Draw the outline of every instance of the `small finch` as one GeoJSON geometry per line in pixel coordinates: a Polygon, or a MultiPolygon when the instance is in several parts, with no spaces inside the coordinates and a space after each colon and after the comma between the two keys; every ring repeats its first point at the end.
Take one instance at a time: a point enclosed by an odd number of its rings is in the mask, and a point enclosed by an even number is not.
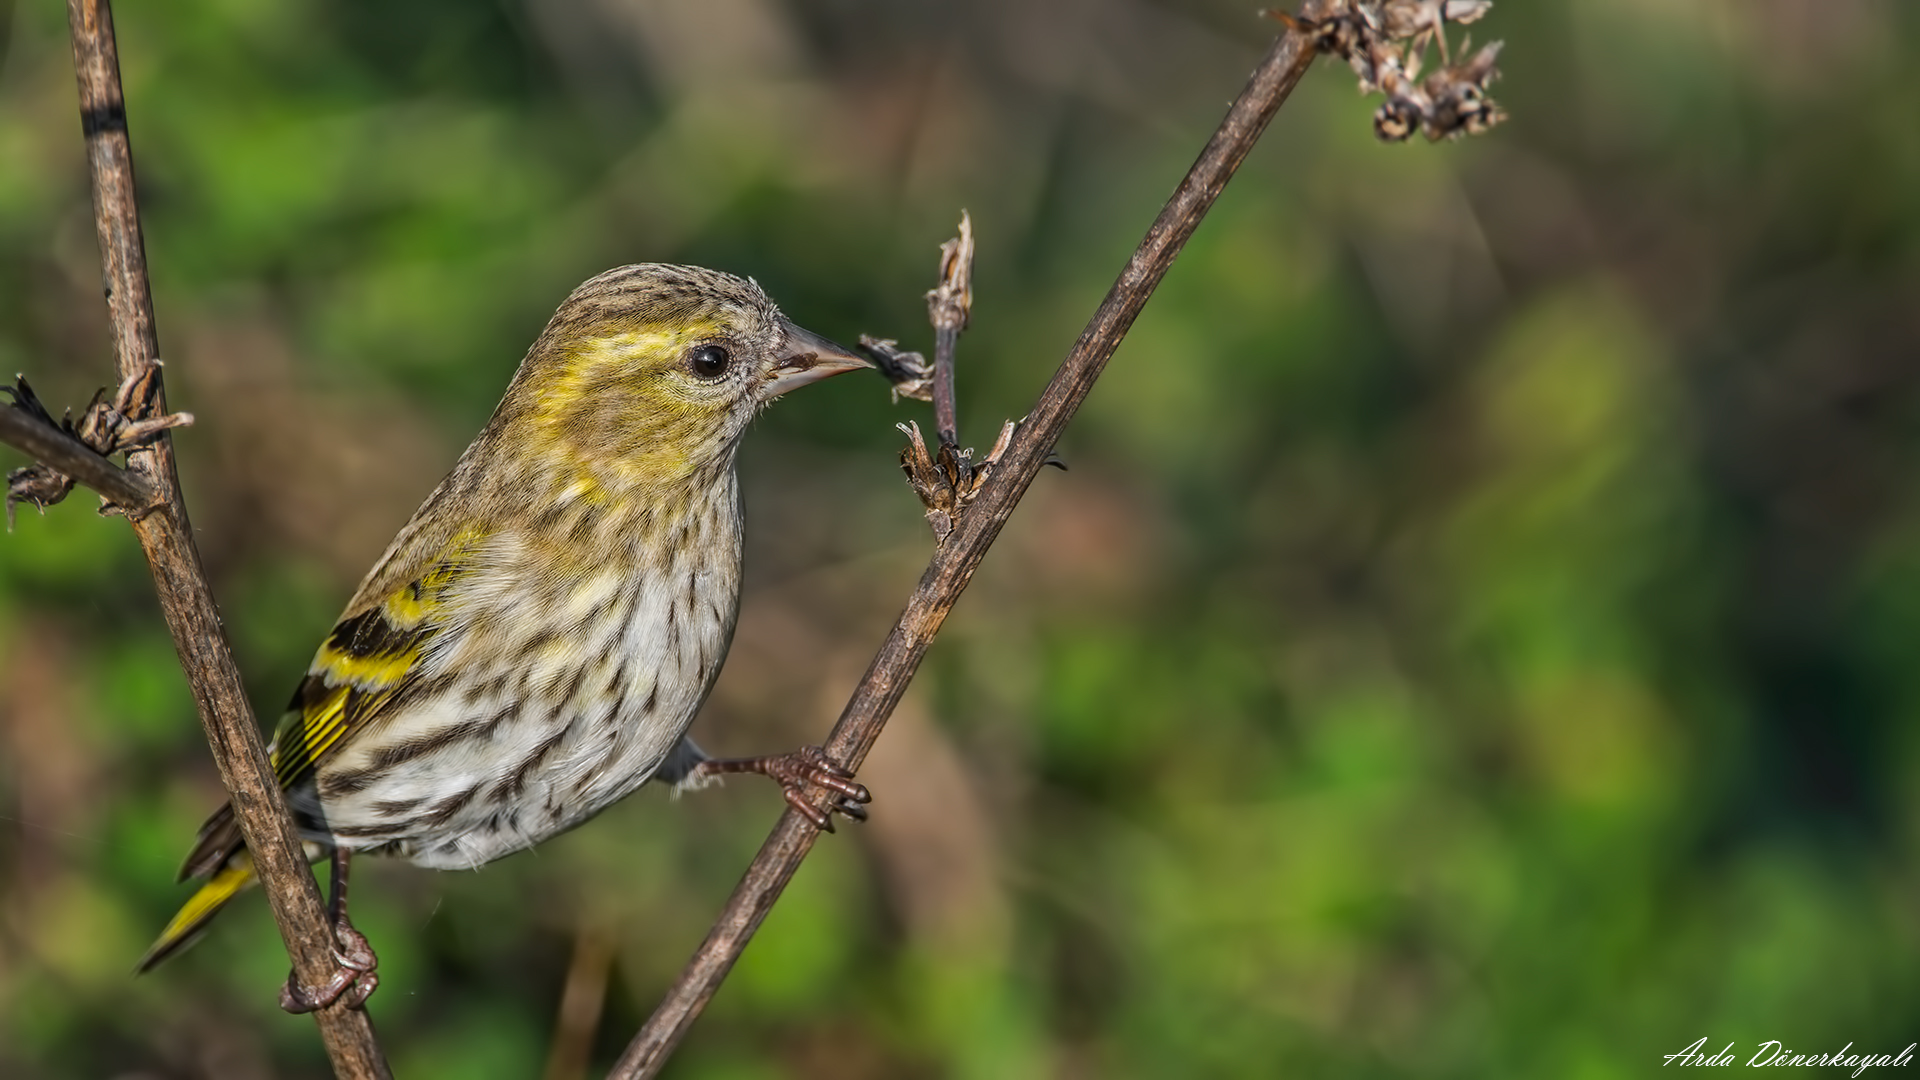
{"type": "MultiPolygon", "coordinates": [[[[788,321],[754,282],[700,268],[641,263],[589,279],[563,302],[520,366],[494,415],[365,578],[316,654],[278,727],[269,752],[311,859],[331,858],[338,973],[323,987],[288,984],[281,1001],[292,1012],[320,1007],[348,992],[362,1002],[376,984],[373,952],[345,915],[349,853],[393,854],[434,869],[473,869],[578,825],[652,779],[687,788],[724,772],[762,772],[780,781],[789,801],[824,829],[832,822],[807,799],[809,785],[830,789],[836,810],[860,818],[867,792],[813,749],[764,758],[711,760],[686,734],[726,655],[739,608],[742,522],[735,466],[736,447],[756,412],[790,389],[871,364],[788,321]]],[[[144,972],[186,946],[255,874],[230,805],[206,821],[180,875],[206,879],[138,964],[144,972]]]]}

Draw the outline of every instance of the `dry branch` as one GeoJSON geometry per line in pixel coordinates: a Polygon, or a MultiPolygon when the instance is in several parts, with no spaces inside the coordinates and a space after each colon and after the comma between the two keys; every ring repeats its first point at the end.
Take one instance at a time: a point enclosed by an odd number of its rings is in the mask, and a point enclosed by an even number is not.
{"type": "MultiPolygon", "coordinates": [[[[319,892],[282,799],[198,555],[176,478],[170,437],[163,428],[129,455],[128,473],[161,498],[152,511],[132,518],[218,767],[299,980],[312,986],[324,983],[334,970],[333,936],[319,892]]],[[[114,347],[122,386],[141,386],[140,400],[127,402],[126,418],[137,422],[166,416],[152,304],[137,206],[129,139],[109,0],[68,0],[74,59],[114,347]]],[[[345,1080],[379,1080],[390,1075],[366,1013],[340,1005],[314,1013],[337,1075],[345,1080]]]]}
{"type": "MultiPolygon", "coordinates": [[[[1183,181],[1166,204],[1030,414],[1022,422],[971,506],[952,523],[903,611],[866,672],[824,747],[830,759],[856,770],[878,736],[943,621],[1069,421],[1186,241],[1316,55],[1311,38],[1292,28],[1275,42],[1183,181]]],[[[791,808],[783,815],[684,972],[611,1072],[611,1080],[636,1080],[657,1075],[684,1034],[704,1008],[812,846],[818,832],[791,808]]]]}

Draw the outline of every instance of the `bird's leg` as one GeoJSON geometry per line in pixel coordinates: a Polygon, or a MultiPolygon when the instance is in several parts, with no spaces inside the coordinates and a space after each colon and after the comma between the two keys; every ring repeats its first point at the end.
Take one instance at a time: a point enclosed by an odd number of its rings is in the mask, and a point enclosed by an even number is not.
{"type": "Polygon", "coordinates": [[[807,746],[785,754],[735,759],[706,759],[690,770],[688,780],[698,780],[715,774],[736,773],[754,773],[770,777],[780,784],[786,801],[822,831],[834,832],[832,813],[837,812],[855,820],[865,820],[868,815],[864,805],[872,800],[866,787],[851,780],[851,773],[829,759],[819,747],[807,746]],[[817,808],[809,797],[810,788],[825,788],[837,797],[826,811],[817,808]]]}
{"type": "Polygon", "coordinates": [[[378,986],[377,958],[365,936],[353,927],[347,915],[350,849],[336,846],[330,850],[331,892],[329,913],[335,939],[334,960],[338,966],[330,979],[323,986],[311,987],[297,983],[297,974],[291,974],[281,993],[281,1007],[289,1013],[304,1013],[328,1006],[345,994],[351,1007],[360,1008],[378,986]]]}

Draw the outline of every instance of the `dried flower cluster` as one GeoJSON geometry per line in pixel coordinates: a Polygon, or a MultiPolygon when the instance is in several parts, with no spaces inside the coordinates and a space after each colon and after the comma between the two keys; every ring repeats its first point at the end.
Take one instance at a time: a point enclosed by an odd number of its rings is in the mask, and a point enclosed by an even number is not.
{"type": "Polygon", "coordinates": [[[1362,93],[1382,92],[1386,98],[1374,114],[1375,133],[1382,141],[1401,142],[1419,130],[1431,141],[1483,132],[1505,119],[1505,112],[1488,96],[1486,87],[1499,75],[1495,63],[1502,44],[1494,41],[1469,56],[1470,41],[1463,41],[1458,62],[1454,62],[1445,34],[1445,23],[1467,24],[1479,20],[1491,6],[1491,0],[1308,0],[1299,16],[1271,10],[1268,14],[1298,32],[1309,35],[1318,49],[1344,57],[1358,76],[1362,93]],[[1429,44],[1437,48],[1442,66],[1422,78],[1421,71],[1429,44]]]}
{"type": "Polygon", "coordinates": [[[963,209],[957,237],[942,243],[938,286],[926,294],[930,320],[936,333],[936,356],[931,364],[919,353],[900,350],[896,341],[861,335],[860,344],[893,385],[895,401],[904,396],[934,403],[939,447],[930,455],[916,422],[895,425],[909,440],[901,455],[901,466],[926,511],[926,518],[937,540],[944,541],[952,532],[959,516],[977,497],[1017,429],[1016,421],[1005,422],[992,449],[977,461],[974,449],[958,447],[953,374],[956,340],[969,323],[972,299],[971,272],[975,249],[970,217],[963,209]]]}
{"type": "Polygon", "coordinates": [[[937,539],[944,540],[951,533],[957,518],[978,496],[983,485],[1009,444],[1017,428],[1015,421],[1004,422],[996,442],[986,456],[976,462],[973,448],[963,449],[944,443],[930,456],[916,422],[895,425],[910,441],[901,453],[901,467],[926,509],[925,516],[937,539]]]}
{"type": "MultiPolygon", "coordinates": [[[[13,386],[0,385],[0,391],[14,398],[10,406],[55,427],[105,457],[134,449],[162,430],[193,423],[192,415],[184,412],[138,422],[128,418],[147,397],[160,365],[156,363],[134,378],[126,379],[109,402],[104,389],[99,390],[76,423],[70,411],[56,422],[22,375],[13,386]]],[[[38,463],[16,469],[8,473],[4,507],[8,528],[12,529],[15,503],[27,502],[44,512],[45,508],[63,500],[75,485],[74,479],[50,466],[38,463]]],[[[102,513],[119,512],[111,503],[101,507],[102,513]]]]}

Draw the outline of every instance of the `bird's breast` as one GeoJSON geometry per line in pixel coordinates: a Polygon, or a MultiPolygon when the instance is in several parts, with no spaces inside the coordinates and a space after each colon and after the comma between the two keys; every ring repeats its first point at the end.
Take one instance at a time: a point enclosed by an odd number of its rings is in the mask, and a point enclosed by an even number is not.
{"type": "Polygon", "coordinates": [[[563,567],[529,544],[490,561],[495,577],[449,605],[448,626],[424,663],[417,688],[384,723],[329,758],[319,773],[316,794],[327,828],[337,841],[354,847],[385,848],[433,868],[472,868],[572,827],[645,783],[685,733],[719,672],[733,631],[739,602],[740,560],[738,518],[716,513],[688,527],[665,548],[607,552],[605,558],[563,567]],[[353,776],[351,791],[329,780],[353,776]]]}

